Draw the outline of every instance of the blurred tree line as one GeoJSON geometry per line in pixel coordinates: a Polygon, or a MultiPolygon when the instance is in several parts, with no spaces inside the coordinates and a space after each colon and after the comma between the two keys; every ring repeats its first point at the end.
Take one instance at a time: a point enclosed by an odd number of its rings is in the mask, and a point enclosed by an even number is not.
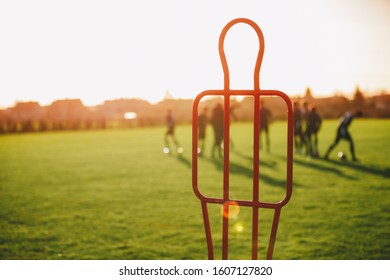
{"type": "MultiPolygon", "coordinates": [[[[71,130],[106,129],[161,125],[165,123],[166,116],[168,109],[173,110],[178,124],[190,123],[192,119],[192,106],[193,100],[187,99],[175,99],[168,97],[156,104],[152,104],[144,100],[136,99],[120,99],[107,101],[100,105],[92,107],[85,107],[80,99],[68,99],[54,101],[50,106],[41,106],[36,102],[19,102],[14,107],[0,110],[0,134],[8,133],[71,130]]],[[[390,93],[382,92],[374,96],[367,96],[357,87],[351,99],[349,99],[340,94],[331,97],[319,98],[314,98],[309,87],[303,96],[292,97],[293,101],[302,104],[306,102],[311,106],[315,106],[323,119],[339,118],[344,112],[359,109],[364,112],[365,117],[376,118],[390,118],[390,93]]],[[[235,121],[252,121],[253,115],[253,97],[246,97],[242,99],[232,98],[231,102],[232,112],[235,121]]],[[[271,110],[274,120],[282,120],[286,118],[286,105],[282,99],[277,97],[262,97],[266,106],[271,110]]],[[[212,109],[218,102],[223,103],[222,98],[205,99],[200,103],[201,107],[206,106],[212,109]]]]}

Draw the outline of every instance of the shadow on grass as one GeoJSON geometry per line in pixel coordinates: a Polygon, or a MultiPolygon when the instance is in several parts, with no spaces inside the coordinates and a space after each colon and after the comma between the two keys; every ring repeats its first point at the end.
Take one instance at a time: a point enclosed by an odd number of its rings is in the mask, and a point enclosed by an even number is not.
{"type": "Polygon", "coordinates": [[[190,168],[192,167],[192,163],[191,160],[188,159],[182,155],[177,155],[175,158],[181,163],[187,167],[190,168]]]}
{"type": "Polygon", "coordinates": [[[293,161],[295,165],[296,164],[309,168],[315,169],[329,173],[333,173],[338,176],[343,177],[347,179],[354,180],[356,180],[356,178],[345,174],[340,170],[336,168],[322,165],[315,162],[315,160],[308,161],[296,158],[295,157],[293,161]]]}
{"type": "MultiPolygon", "coordinates": [[[[251,178],[253,178],[253,171],[252,169],[236,163],[230,161],[229,164],[230,169],[230,173],[242,175],[251,178]]],[[[259,172],[259,180],[265,183],[273,186],[285,188],[286,186],[286,180],[281,180],[277,179],[265,174],[261,173],[261,175],[259,172]]],[[[206,160],[214,164],[218,170],[219,170],[223,171],[224,165],[223,160],[219,158],[212,158],[202,157],[202,159],[206,160]]],[[[299,184],[294,184],[294,186],[299,186],[299,184]]],[[[274,166],[278,165],[276,164],[276,162],[274,166]]]]}
{"type": "Polygon", "coordinates": [[[167,156],[170,158],[177,160],[178,162],[191,169],[192,165],[192,163],[191,159],[189,159],[182,154],[174,153],[169,153],[167,156]]]}
{"type": "MultiPolygon", "coordinates": [[[[390,178],[390,169],[385,169],[383,170],[363,165],[361,163],[357,162],[340,161],[328,159],[319,158],[315,158],[309,161],[301,159],[295,157],[293,161],[295,165],[296,164],[309,168],[316,169],[321,171],[333,173],[341,177],[352,180],[356,180],[358,178],[344,174],[338,167],[346,167],[362,172],[369,173],[373,175],[382,176],[386,178],[390,178]],[[336,166],[336,167],[327,166],[323,164],[325,163],[332,164],[336,166]]],[[[278,155],[277,157],[282,158],[280,159],[286,160],[286,157],[278,155]]]]}
{"type": "MultiPolygon", "coordinates": [[[[270,169],[276,168],[277,166],[277,161],[273,160],[272,161],[268,159],[266,160],[264,160],[260,155],[260,167],[266,167],[270,169]]],[[[233,153],[238,156],[251,162],[253,162],[253,156],[251,156],[245,155],[237,151],[234,151],[233,153]]]]}
{"type": "Polygon", "coordinates": [[[367,166],[366,166],[359,162],[344,161],[328,159],[319,159],[324,162],[328,162],[338,166],[347,167],[353,169],[357,171],[368,173],[378,176],[382,176],[386,178],[390,178],[390,169],[388,168],[384,169],[384,170],[367,166]]]}

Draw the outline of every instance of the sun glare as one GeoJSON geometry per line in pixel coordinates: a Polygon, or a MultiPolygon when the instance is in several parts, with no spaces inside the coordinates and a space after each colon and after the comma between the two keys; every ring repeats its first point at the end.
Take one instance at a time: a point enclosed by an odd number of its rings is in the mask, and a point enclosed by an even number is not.
{"type": "Polygon", "coordinates": [[[130,120],[135,119],[137,118],[137,114],[134,112],[127,112],[124,114],[124,118],[130,120]]]}
{"type": "MultiPolygon", "coordinates": [[[[217,3],[208,3],[209,14],[217,17],[203,17],[202,5],[195,5],[194,9],[182,10],[180,6],[162,11],[150,11],[147,17],[153,19],[142,25],[137,25],[146,15],[142,13],[129,17],[127,13],[138,9],[147,4],[126,0],[119,10],[108,5],[107,9],[96,7],[96,13],[83,13],[72,3],[68,4],[68,10],[63,10],[55,4],[39,10],[39,5],[34,5],[23,11],[12,1],[5,5],[0,1],[0,33],[2,40],[0,47],[1,106],[13,106],[15,102],[37,101],[42,105],[50,105],[54,100],[69,99],[79,99],[87,106],[102,105],[104,101],[123,98],[139,98],[154,104],[164,99],[167,87],[172,90],[174,98],[192,99],[201,91],[223,88],[223,76],[218,51],[218,38],[223,27],[229,20],[244,15],[256,22],[263,31],[265,42],[265,50],[260,73],[260,88],[280,90],[291,96],[303,95],[307,87],[311,88],[314,96],[329,96],[338,91],[349,97],[357,85],[372,92],[390,89],[390,83],[388,78],[390,38],[388,34],[390,7],[389,1],[324,0],[320,1],[298,0],[279,3],[272,1],[251,1],[243,3],[227,3],[222,11],[217,3]],[[182,15],[185,20],[178,22],[182,15]]],[[[228,60],[232,89],[253,89],[253,70],[259,45],[255,32],[245,25],[237,25],[228,32],[225,44],[225,53],[228,60]]]]}

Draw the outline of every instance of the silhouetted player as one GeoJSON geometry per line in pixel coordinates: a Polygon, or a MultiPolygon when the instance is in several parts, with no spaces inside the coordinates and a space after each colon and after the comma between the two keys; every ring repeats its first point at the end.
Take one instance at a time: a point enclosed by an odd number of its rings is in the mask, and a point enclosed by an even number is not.
{"type": "Polygon", "coordinates": [[[202,112],[198,117],[198,153],[200,156],[203,155],[205,145],[206,129],[208,121],[208,117],[207,115],[208,109],[209,108],[205,107],[202,112]]]}
{"type": "Polygon", "coordinates": [[[260,132],[260,149],[262,149],[262,140],[261,135],[263,131],[265,132],[266,142],[266,149],[268,153],[270,151],[270,147],[269,128],[269,124],[271,120],[272,116],[271,111],[264,105],[264,101],[262,99],[260,107],[260,132]]]}
{"type": "Polygon", "coordinates": [[[338,127],[336,138],[334,142],[329,148],[324,158],[328,159],[330,153],[336,146],[341,139],[343,139],[347,140],[350,144],[350,151],[352,155],[352,160],[357,161],[354,148],[354,143],[350,134],[348,131],[348,128],[354,118],[356,117],[358,118],[363,116],[363,115],[362,111],[358,110],[353,113],[348,112],[344,114],[344,116],[340,119],[340,123],[338,127]]]}
{"type": "MultiPolygon", "coordinates": [[[[237,104],[233,104],[232,106],[231,104],[230,111],[230,120],[229,124],[233,123],[232,122],[232,121],[236,121],[238,119],[234,111],[240,106],[237,104]]],[[[234,148],[234,143],[230,135],[229,139],[230,149],[233,150],[234,148]]]]}
{"type": "Polygon", "coordinates": [[[303,118],[301,109],[298,102],[294,102],[294,135],[295,149],[297,154],[301,154],[302,152],[302,147],[304,143],[304,137],[302,128],[302,124],[303,118]]]}
{"type": "Polygon", "coordinates": [[[164,152],[165,150],[168,154],[170,151],[169,137],[171,137],[176,147],[176,149],[178,153],[182,153],[183,151],[182,147],[180,145],[175,136],[175,128],[176,122],[171,109],[169,109],[166,118],[167,130],[165,136],[165,147],[164,152]]]}
{"type": "Polygon", "coordinates": [[[213,127],[215,139],[214,144],[212,150],[212,156],[214,159],[215,155],[216,150],[217,151],[220,158],[222,157],[222,147],[221,147],[223,139],[224,129],[224,110],[222,104],[218,103],[213,110],[211,119],[211,123],[213,127]]]}
{"type": "Polygon", "coordinates": [[[308,156],[310,156],[310,149],[308,135],[308,124],[309,108],[309,104],[308,102],[304,102],[303,104],[302,115],[302,125],[303,141],[304,139],[303,143],[305,147],[305,154],[308,156]]]}
{"type": "Polygon", "coordinates": [[[319,157],[318,146],[318,137],[317,135],[319,130],[321,126],[322,121],[314,105],[307,115],[307,126],[305,134],[307,141],[307,145],[308,153],[310,156],[319,157]],[[314,144],[313,141],[311,140],[314,140],[314,144]],[[312,138],[313,135],[313,139],[312,138]]]}

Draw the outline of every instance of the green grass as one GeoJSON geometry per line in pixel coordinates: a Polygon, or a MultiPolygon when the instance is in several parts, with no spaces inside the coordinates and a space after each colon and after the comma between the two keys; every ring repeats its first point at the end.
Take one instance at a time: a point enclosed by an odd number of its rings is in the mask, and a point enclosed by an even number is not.
{"type": "MultiPolygon", "coordinates": [[[[191,141],[190,126],[178,126],[177,135],[185,150],[182,156],[162,154],[164,127],[123,130],[43,133],[19,135],[4,135],[0,137],[0,259],[207,259],[207,254],[200,203],[193,193],[191,182],[191,141]]],[[[360,163],[340,162],[335,154],[342,149],[350,159],[348,144],[342,143],[336,148],[328,161],[307,158],[299,155],[294,157],[294,187],[292,199],[282,211],[274,254],[274,259],[390,259],[390,192],[390,161],[389,156],[390,120],[354,120],[351,129],[360,163]]],[[[284,196],[285,168],[285,123],[278,122],[271,125],[271,154],[261,153],[260,176],[261,200],[277,201],[284,196]]],[[[231,126],[234,149],[231,154],[231,198],[250,199],[252,179],[252,124],[235,123],[231,126]]],[[[251,243],[250,209],[241,208],[238,217],[231,220],[229,257],[233,259],[249,259],[251,243]],[[243,227],[242,233],[235,230],[237,223],[243,227]]],[[[222,162],[210,158],[211,133],[209,129],[206,157],[199,159],[199,186],[202,192],[211,196],[220,196],[222,184],[222,162]]],[[[219,205],[210,205],[210,214],[217,258],[221,256],[221,210],[219,205]]],[[[260,239],[259,257],[264,259],[272,211],[260,210],[260,239]]],[[[325,121],[320,134],[320,152],[324,152],[334,139],[337,121],[325,121]]]]}

